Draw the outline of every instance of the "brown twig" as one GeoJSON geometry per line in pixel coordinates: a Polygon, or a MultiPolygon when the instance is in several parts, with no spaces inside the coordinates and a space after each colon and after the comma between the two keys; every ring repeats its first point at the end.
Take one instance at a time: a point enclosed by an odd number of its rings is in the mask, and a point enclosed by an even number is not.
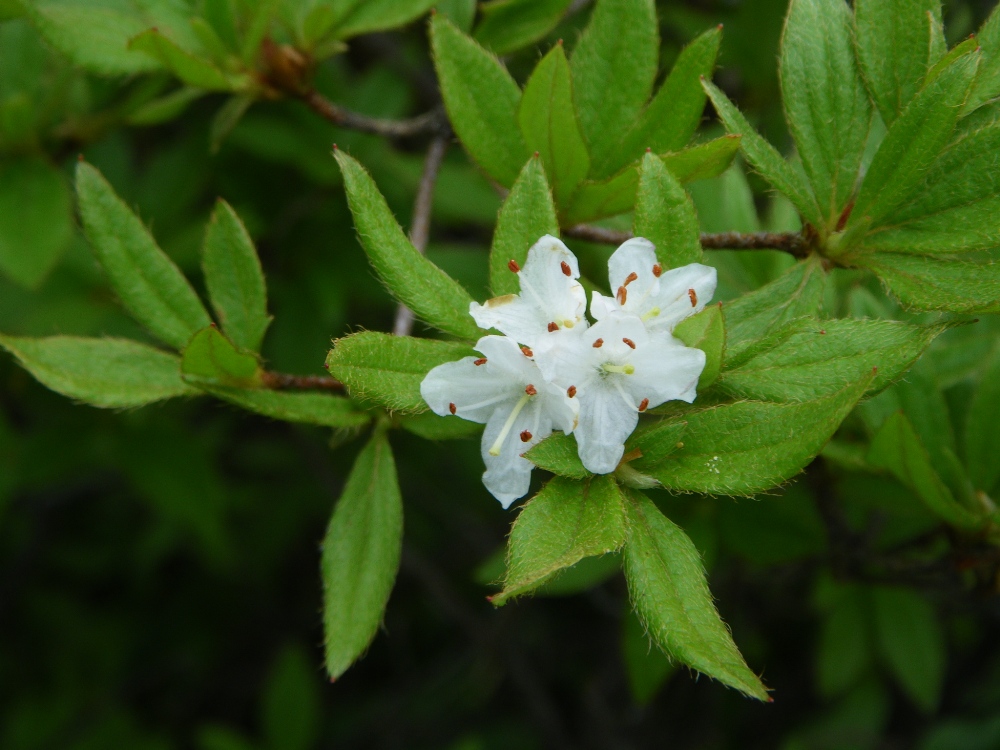
{"type": "MultiPolygon", "coordinates": [[[[808,253],[808,246],[802,234],[790,232],[726,232],[722,233],[702,233],[700,239],[703,248],[716,250],[727,249],[771,249],[785,251],[797,257],[806,257],[808,253]]],[[[585,224],[579,224],[562,229],[564,236],[596,243],[618,245],[633,237],[631,232],[616,230],[585,224]]]]}
{"type": "MultiPolygon", "coordinates": [[[[415,200],[410,230],[410,241],[420,254],[425,251],[429,236],[430,222],[433,200],[433,194],[439,170],[450,141],[450,134],[440,134],[432,140],[427,152],[423,171],[415,200]]],[[[414,321],[413,311],[401,303],[397,309],[393,331],[394,335],[405,336],[411,333],[414,321]]]]}
{"type": "Polygon", "coordinates": [[[344,384],[330,376],[299,376],[265,371],[261,377],[262,385],[266,388],[274,390],[307,390],[344,391],[344,384]]]}
{"type": "Polygon", "coordinates": [[[423,134],[436,133],[440,134],[448,128],[443,111],[438,108],[412,118],[403,120],[393,120],[373,117],[355,112],[342,107],[330,101],[313,89],[299,95],[300,99],[314,111],[331,123],[338,126],[390,138],[400,138],[423,134]]]}

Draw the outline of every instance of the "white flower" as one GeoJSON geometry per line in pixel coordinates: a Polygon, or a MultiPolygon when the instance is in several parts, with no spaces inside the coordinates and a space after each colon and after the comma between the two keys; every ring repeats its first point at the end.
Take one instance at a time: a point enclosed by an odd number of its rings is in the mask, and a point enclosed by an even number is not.
{"type": "Polygon", "coordinates": [[[482,305],[473,302],[470,307],[470,313],[481,328],[488,329],[494,328],[523,344],[532,346],[547,333],[562,329],[584,328],[588,325],[584,316],[587,294],[578,280],[580,274],[576,257],[559,239],[546,234],[530,248],[524,268],[519,268],[513,260],[510,267],[518,276],[522,293],[518,295],[511,294],[491,299],[482,305]]]}
{"type": "Polygon", "coordinates": [[[505,509],[528,492],[533,465],[521,455],[556,429],[570,434],[575,427],[578,410],[577,400],[562,389],[544,379],[529,350],[523,349],[510,337],[486,336],[477,341],[476,349],[483,354],[482,358],[469,357],[432,368],[421,384],[421,395],[435,413],[444,416],[449,414],[486,425],[481,444],[483,458],[487,469],[483,476],[484,485],[501,503],[505,509]]]}
{"type": "Polygon", "coordinates": [[[639,413],[669,400],[694,401],[697,381],[705,365],[706,357],[703,351],[685,346],[666,331],[649,331],[638,316],[609,310],[600,321],[579,335],[553,334],[535,353],[540,370],[545,377],[574,395],[579,401],[579,421],[575,432],[579,455],[585,467],[593,473],[604,474],[615,470],[624,453],[624,443],[637,425],[639,413]]]}
{"type": "Polygon", "coordinates": [[[609,259],[609,282],[615,298],[605,297],[594,291],[590,311],[595,320],[603,320],[610,312],[629,313],[639,316],[650,331],[671,331],[683,319],[703,309],[714,294],[718,282],[715,268],[696,263],[687,265],[664,272],[657,260],[653,244],[640,236],[624,242],[609,259]]]}

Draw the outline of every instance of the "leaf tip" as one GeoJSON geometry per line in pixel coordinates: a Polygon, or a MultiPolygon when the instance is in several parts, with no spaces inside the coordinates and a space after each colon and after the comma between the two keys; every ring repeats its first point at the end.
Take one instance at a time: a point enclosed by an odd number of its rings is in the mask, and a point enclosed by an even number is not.
{"type": "Polygon", "coordinates": [[[562,47],[564,42],[562,38],[561,38],[557,40],[556,45],[562,47]]]}
{"type": "Polygon", "coordinates": [[[537,159],[540,157],[540,153],[539,151],[535,151],[533,154],[533,158],[537,159]]]}

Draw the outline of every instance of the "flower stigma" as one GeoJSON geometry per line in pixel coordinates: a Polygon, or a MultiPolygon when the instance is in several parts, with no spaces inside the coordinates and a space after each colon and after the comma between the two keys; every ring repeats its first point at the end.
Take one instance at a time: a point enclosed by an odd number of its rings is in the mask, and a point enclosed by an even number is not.
{"type": "Polygon", "coordinates": [[[495,457],[500,455],[502,446],[506,438],[510,432],[516,419],[520,412],[529,401],[533,394],[526,392],[517,403],[508,417],[501,430],[496,440],[489,450],[489,454],[495,457]]]}

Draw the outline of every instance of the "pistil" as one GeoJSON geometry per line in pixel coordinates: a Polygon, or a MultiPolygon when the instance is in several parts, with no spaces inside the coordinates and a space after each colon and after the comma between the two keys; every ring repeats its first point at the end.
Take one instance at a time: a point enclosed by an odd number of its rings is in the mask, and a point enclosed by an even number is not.
{"type": "Polygon", "coordinates": [[[634,366],[630,364],[620,365],[615,365],[608,363],[603,363],[602,368],[605,372],[614,373],[620,373],[628,375],[634,374],[635,370],[634,366]]]}
{"type": "Polygon", "coordinates": [[[496,440],[489,450],[489,454],[494,457],[500,455],[502,445],[512,428],[516,419],[520,412],[533,396],[526,392],[520,399],[513,409],[502,428],[502,429],[496,440]]]}

